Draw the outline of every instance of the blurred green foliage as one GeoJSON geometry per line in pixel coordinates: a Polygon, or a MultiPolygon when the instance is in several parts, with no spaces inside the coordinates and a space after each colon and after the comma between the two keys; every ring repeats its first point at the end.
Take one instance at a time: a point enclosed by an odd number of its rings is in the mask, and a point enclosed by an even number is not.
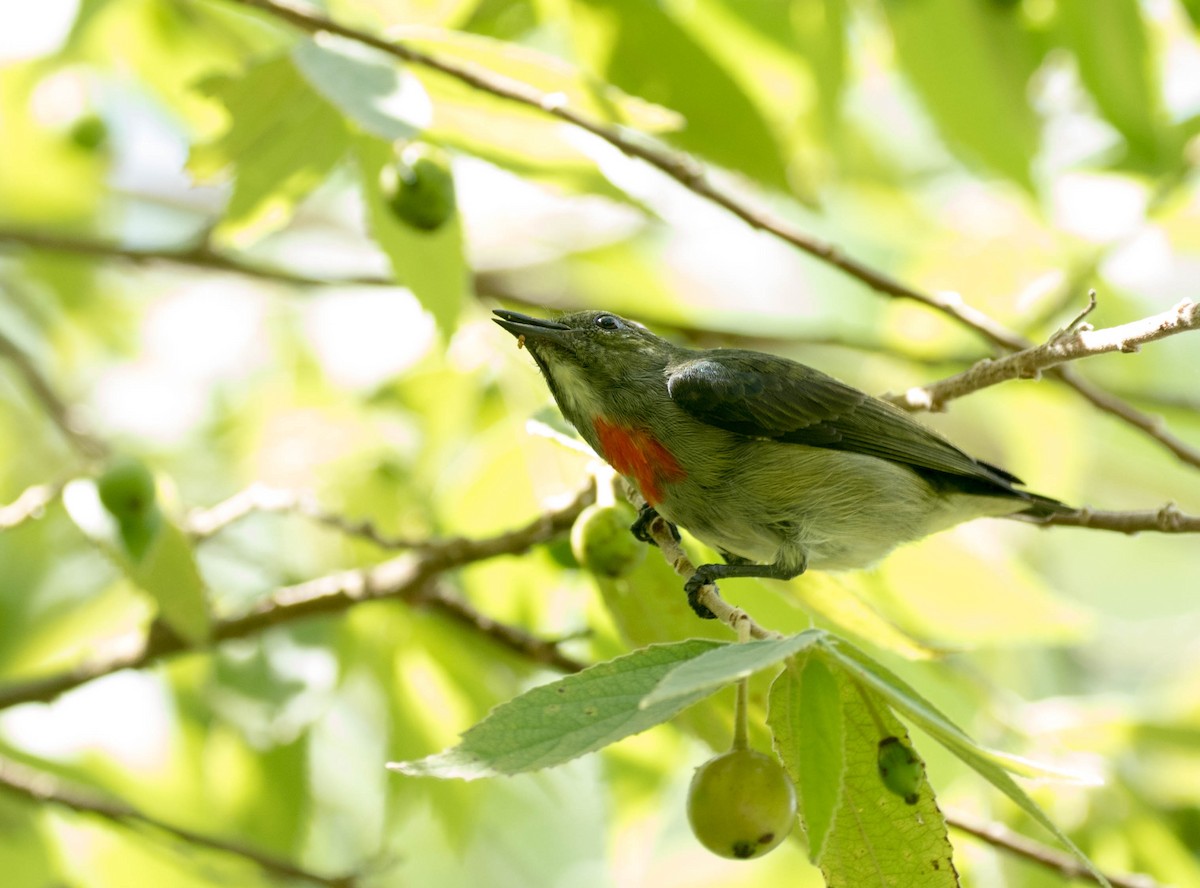
{"type": "MultiPolygon", "coordinates": [[[[591,459],[525,427],[548,399],[536,369],[486,317],[500,300],[539,311],[604,305],[695,343],[749,342],[806,361],[871,391],[896,391],[955,372],[989,352],[973,333],[916,305],[887,301],[827,266],[776,243],[594,136],[547,115],[346,41],[307,37],[264,12],[217,0],[85,0],[0,11],[0,337],[0,555],[0,696],[109,658],[146,636],[175,594],[177,631],[198,647],[88,682],[52,700],[0,710],[0,765],[9,760],[178,829],[251,850],[249,857],[14,791],[0,766],[0,872],[13,888],[311,884],[271,862],[364,885],[823,885],[800,838],[752,864],[715,861],[689,837],[683,803],[692,768],[730,740],[733,698],[725,689],[662,726],[550,771],[466,783],[399,776],[382,767],[447,750],[494,707],[558,676],[447,609],[412,601],[360,601],[203,647],[208,630],[263,607],[279,589],[380,563],[398,554],[295,512],[251,514],[201,542],[184,536],[191,514],[255,483],[310,493],[323,511],[399,539],[480,538],[521,527],[587,484],[591,459]],[[150,579],[124,567],[57,489],[100,476],[104,463],[71,443],[28,380],[30,367],[66,401],[64,423],[153,468],[173,555],[150,579]],[[379,174],[411,137],[449,152],[459,211],[434,233],[407,228],[389,212],[379,174]],[[39,484],[51,494],[25,521],[7,506],[39,484]]],[[[553,95],[590,118],[695,155],[713,180],[892,276],[928,291],[949,291],[1034,340],[1049,335],[1098,289],[1097,327],[1126,322],[1192,296],[1200,248],[1198,4],[1181,0],[753,0],[329,0],[330,17],[553,95]]],[[[1200,727],[1195,538],[977,522],[900,551],[870,573],[727,583],[726,596],[780,633],[818,627],[852,640],[873,659],[856,674],[892,676],[986,747],[1106,778],[1102,788],[1037,780],[1022,789],[1103,869],[1143,871],[1164,884],[1200,887],[1200,727]]],[[[990,388],[927,420],[972,453],[1017,472],[1037,491],[1096,508],[1200,508],[1200,474],[1145,436],[1046,380],[990,388]]],[[[653,643],[730,637],[690,615],[676,574],[654,553],[620,578],[593,577],[572,560],[564,532],[551,542],[432,577],[424,590],[547,640],[581,663],[605,661],[653,643]]],[[[1081,364],[1079,371],[1200,443],[1194,334],[1081,364]]],[[[1000,794],[937,743],[940,729],[871,685],[879,718],[908,723],[938,803],[1045,837],[1031,808],[1000,794]]],[[[775,723],[829,725],[862,775],[875,766],[869,705],[814,657],[783,674],[795,708],[771,707],[775,723]]],[[[1060,876],[950,830],[955,866],[967,885],[1056,885],[1060,876]]],[[[837,825],[846,796],[801,785],[831,880],[858,846],[837,825]]],[[[752,744],[766,750],[769,670],[751,681],[752,744]]],[[[797,739],[791,754],[810,768],[845,769],[797,739]]],[[[1021,763],[981,755],[972,767],[1002,775],[1021,763]]]]}

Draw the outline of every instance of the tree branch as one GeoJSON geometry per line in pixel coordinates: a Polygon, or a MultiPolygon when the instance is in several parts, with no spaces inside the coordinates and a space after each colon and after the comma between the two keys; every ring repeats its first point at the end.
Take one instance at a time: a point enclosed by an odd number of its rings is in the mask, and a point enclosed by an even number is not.
{"type": "Polygon", "coordinates": [[[902,395],[888,397],[892,402],[909,409],[940,411],[948,401],[1005,381],[1020,378],[1040,378],[1042,371],[1066,362],[1115,351],[1130,353],[1138,351],[1142,345],[1178,333],[1200,329],[1200,304],[1185,299],[1170,310],[1134,322],[1099,330],[1078,323],[1082,316],[1042,344],[995,359],[984,359],[961,373],[928,385],[911,388],[902,395]]]}
{"type": "Polygon", "coordinates": [[[205,243],[179,249],[151,249],[130,247],[88,238],[80,238],[61,234],[0,227],[0,244],[16,245],[51,252],[123,261],[138,265],[150,265],[163,263],[182,264],[220,272],[236,273],[270,282],[303,287],[338,285],[383,286],[396,286],[395,281],[381,276],[365,276],[330,278],[319,278],[296,274],[283,269],[247,262],[215,251],[205,243]]]}
{"type": "Polygon", "coordinates": [[[1200,533],[1200,516],[1181,513],[1171,502],[1157,510],[1123,511],[1097,511],[1086,507],[1069,513],[1058,513],[1042,518],[1030,518],[1028,522],[1042,525],[1067,526],[1114,531],[1127,534],[1135,534],[1142,531],[1156,531],[1166,533],[1200,533]]]}
{"type": "MultiPolygon", "coordinates": [[[[751,637],[759,639],[776,639],[782,637],[780,633],[761,627],[746,611],[731,605],[720,597],[717,584],[709,584],[702,587],[697,597],[698,601],[709,609],[718,620],[726,624],[741,638],[745,632],[751,637]]],[[[681,542],[673,534],[667,521],[658,515],[646,528],[663,557],[682,578],[689,579],[695,574],[696,570],[681,542]]],[[[622,482],[625,496],[638,509],[645,504],[644,498],[627,483],[622,482]]]]}
{"type": "Polygon", "coordinates": [[[0,531],[10,530],[28,520],[36,519],[42,515],[46,507],[61,495],[66,483],[59,482],[34,485],[23,491],[12,503],[0,507],[0,531]]]}
{"type": "MultiPolygon", "coordinates": [[[[1002,850],[1056,871],[1067,879],[1081,879],[1099,883],[1095,875],[1084,867],[1076,857],[1030,839],[999,823],[979,821],[957,812],[945,812],[944,816],[948,825],[1002,850]]],[[[1150,877],[1142,874],[1120,875],[1105,873],[1105,877],[1114,888],[1158,888],[1158,883],[1150,877]]]]}
{"type": "Polygon", "coordinates": [[[82,425],[69,407],[38,369],[31,358],[9,337],[0,330],[0,357],[7,358],[21,376],[32,395],[74,449],[86,459],[102,459],[108,452],[103,442],[96,438],[82,425]]]}
{"type": "Polygon", "coordinates": [[[424,547],[436,543],[427,539],[400,538],[386,536],[369,520],[353,521],[342,515],[323,509],[311,494],[254,483],[223,501],[209,508],[192,510],[185,522],[185,528],[196,542],[203,541],[252,513],[259,512],[297,514],[351,536],[367,540],[382,550],[397,551],[424,547]]]}
{"type": "Polygon", "coordinates": [[[300,879],[330,888],[351,888],[358,881],[356,876],[324,876],[313,873],[287,861],[242,844],[202,834],[150,817],[125,804],[106,799],[96,793],[70,786],[57,777],[8,760],[0,759],[0,788],[36,804],[50,804],[67,808],[79,813],[97,816],[118,825],[138,829],[148,828],[166,834],[189,844],[237,856],[250,861],[271,874],[285,878],[300,879]]]}
{"type": "MultiPolygon", "coordinates": [[[[596,498],[594,485],[587,486],[566,503],[514,530],[481,539],[455,538],[430,542],[418,549],[369,567],[336,572],[299,584],[280,588],[247,614],[215,623],[213,637],[215,642],[246,637],[305,618],[341,613],[364,601],[395,600],[434,607],[444,613],[455,610],[454,619],[473,622],[477,629],[507,647],[526,653],[538,646],[521,639],[522,632],[489,620],[475,621],[474,612],[444,597],[430,596],[429,584],[444,572],[498,556],[519,554],[568,530],[580,512],[596,498]]],[[[63,693],[99,677],[128,668],[140,668],[169,655],[196,650],[155,623],[147,635],[121,639],[96,658],[62,674],[0,688],[0,709],[28,702],[48,702],[63,693]]],[[[564,657],[558,665],[573,668],[579,665],[564,657]]],[[[553,665],[553,660],[539,659],[553,665]]]]}

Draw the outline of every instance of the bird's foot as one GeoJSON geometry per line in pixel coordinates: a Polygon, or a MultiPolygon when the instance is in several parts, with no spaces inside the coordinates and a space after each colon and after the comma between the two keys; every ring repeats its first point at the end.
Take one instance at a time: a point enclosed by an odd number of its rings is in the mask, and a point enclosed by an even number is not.
{"type": "Polygon", "coordinates": [[[700,601],[700,592],[706,585],[711,585],[715,588],[715,579],[707,569],[713,565],[703,565],[697,569],[684,585],[689,605],[697,616],[702,619],[715,619],[716,615],[713,611],[700,601]]]}
{"type": "MultiPolygon", "coordinates": [[[[631,525],[630,529],[636,539],[657,546],[650,532],[650,527],[653,522],[661,517],[657,511],[647,503],[644,503],[635,522],[631,525]]],[[[663,519],[676,542],[682,541],[676,525],[663,519]]]]}

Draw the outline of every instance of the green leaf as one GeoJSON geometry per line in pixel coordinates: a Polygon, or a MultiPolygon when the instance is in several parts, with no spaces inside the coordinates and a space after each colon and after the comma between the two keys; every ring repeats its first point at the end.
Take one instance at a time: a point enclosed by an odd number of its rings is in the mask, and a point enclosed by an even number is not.
{"type": "Polygon", "coordinates": [[[396,59],[370,47],[328,34],[319,34],[298,44],[291,54],[296,66],[314,89],[368,133],[389,140],[415,138],[430,124],[433,112],[431,102],[420,81],[402,69],[396,59]]]}
{"type": "Polygon", "coordinates": [[[1068,848],[1102,885],[1109,886],[1108,882],[1083,853],[1051,820],[1011,777],[995,757],[981,747],[899,677],[845,642],[827,636],[819,641],[822,649],[869,690],[876,693],[1001,791],[1068,848]]]}
{"type": "Polygon", "coordinates": [[[664,675],[680,663],[711,650],[719,643],[695,639],[674,644],[650,646],[534,689],[496,708],[481,722],[467,731],[455,748],[416,761],[389,763],[389,768],[411,776],[468,779],[525,772],[558,765],[661,723],[711,692],[701,691],[647,708],[639,706],[643,697],[664,675]]]}
{"type": "Polygon", "coordinates": [[[918,759],[919,784],[911,804],[884,783],[879,770],[880,743],[887,738],[912,748],[906,732],[879,696],[864,689],[843,669],[832,669],[826,659],[815,652],[785,670],[772,686],[770,724],[775,733],[775,744],[798,789],[802,816],[810,838],[810,855],[823,872],[829,888],[885,888],[898,885],[919,885],[923,888],[954,888],[959,885],[944,820],[918,759]]]}
{"type": "Polygon", "coordinates": [[[796,786],[799,812],[808,837],[810,858],[815,862],[820,859],[840,800],[845,763],[844,731],[838,685],[833,675],[822,659],[805,653],[783,671],[772,685],[769,697],[768,724],[773,734],[773,744],[796,786]]]}
{"type": "Polygon", "coordinates": [[[434,54],[443,59],[481,68],[496,76],[518,82],[545,94],[556,96],[560,102],[585,116],[622,124],[646,132],[660,132],[678,129],[685,123],[674,111],[625,92],[613,85],[595,80],[561,59],[533,48],[476,34],[420,26],[395,29],[389,33],[407,46],[434,54]]]}
{"type": "Polygon", "coordinates": [[[734,78],[660,4],[631,0],[590,0],[572,5],[576,53],[590,61],[600,76],[625,90],[681,113],[687,125],[667,140],[732,170],[739,171],[767,186],[787,190],[787,171],[780,143],[765,118],[734,78]]]}
{"type": "Polygon", "coordinates": [[[1135,0],[1108,0],[1098,3],[1093,0],[1060,0],[1058,5],[1063,43],[1075,54],[1081,79],[1107,120],[1122,133],[1134,157],[1151,162],[1163,159],[1164,121],[1149,43],[1139,3],[1135,0]]]}
{"type": "Polygon", "coordinates": [[[454,331],[459,311],[466,296],[469,276],[463,249],[461,222],[457,212],[435,231],[423,231],[406,224],[394,215],[381,191],[380,180],[384,167],[394,162],[393,146],[388,142],[368,136],[354,138],[353,146],[361,175],[369,228],[373,237],[386,254],[400,283],[409,288],[421,303],[434,317],[442,331],[448,336],[454,331]]]}
{"type": "Polygon", "coordinates": [[[211,621],[204,584],[189,539],[179,527],[164,519],[152,544],[141,561],[127,565],[130,578],[155,599],[159,609],[159,617],[169,628],[190,644],[199,645],[208,640],[211,629],[211,621]]]}
{"type": "Polygon", "coordinates": [[[886,5],[899,64],[952,151],[1031,188],[1029,165],[1039,142],[1039,123],[1026,98],[1029,78],[1039,62],[1036,49],[1013,13],[992,3],[955,0],[889,0],[886,5]]]}
{"type": "Polygon", "coordinates": [[[199,179],[208,180],[231,170],[235,185],[226,216],[213,232],[216,241],[241,249],[288,224],[297,203],[326,178],[346,152],[349,134],[339,112],[314,92],[287,57],[277,57],[253,65],[237,76],[212,77],[201,84],[200,90],[223,103],[231,119],[228,128],[216,140],[193,148],[187,167],[199,179]]]}
{"type": "Polygon", "coordinates": [[[808,630],[788,638],[752,641],[740,644],[725,645],[684,663],[667,673],[659,683],[643,700],[641,705],[648,708],[678,697],[689,696],[698,692],[709,693],[742,678],[775,665],[807,647],[823,634],[817,630],[808,630]]]}

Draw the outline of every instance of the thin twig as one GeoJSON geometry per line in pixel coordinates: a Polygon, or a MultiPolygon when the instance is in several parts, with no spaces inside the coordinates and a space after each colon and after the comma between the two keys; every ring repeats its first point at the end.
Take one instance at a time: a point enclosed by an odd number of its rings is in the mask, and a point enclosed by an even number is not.
{"type": "Polygon", "coordinates": [[[431,540],[393,537],[384,534],[369,520],[354,521],[334,512],[322,508],[311,493],[270,487],[259,483],[254,483],[212,507],[192,511],[184,524],[194,540],[203,541],[252,513],[260,512],[297,514],[346,534],[366,540],[383,550],[394,551],[406,550],[429,545],[431,540]]]}
{"type": "Polygon", "coordinates": [[[575,673],[583,670],[586,664],[565,655],[560,646],[563,639],[545,640],[518,627],[499,622],[481,613],[462,597],[445,588],[435,585],[431,585],[411,598],[412,604],[434,610],[485,635],[501,645],[529,660],[558,670],[565,673],[575,673]]]}
{"type": "MultiPolygon", "coordinates": [[[[762,627],[743,609],[732,606],[721,597],[716,584],[708,584],[701,587],[697,597],[698,602],[709,609],[718,620],[726,624],[741,638],[746,634],[757,639],[777,639],[783,637],[780,633],[762,627]]],[[[697,570],[682,545],[672,532],[666,520],[659,515],[645,528],[664,558],[680,576],[690,580],[697,570]]],[[[623,491],[626,497],[637,509],[646,501],[627,483],[622,483],[623,491]]]]}
{"type": "Polygon", "coordinates": [[[0,244],[18,245],[44,251],[94,257],[127,262],[137,265],[149,265],[165,263],[185,265],[252,277],[271,282],[303,287],[313,287],[334,285],[395,286],[395,281],[382,276],[363,276],[324,278],[302,275],[282,269],[250,262],[215,251],[205,242],[189,247],[165,249],[140,248],[62,234],[0,227],[0,244]]]}
{"type": "Polygon", "coordinates": [[[911,388],[901,396],[892,396],[890,400],[909,409],[941,410],[948,401],[1005,381],[1020,378],[1039,378],[1042,372],[1065,362],[1116,351],[1130,353],[1138,351],[1142,345],[1179,333],[1200,329],[1200,304],[1186,299],[1169,310],[1131,323],[1098,330],[1079,326],[1083,317],[1095,304],[1094,297],[1086,309],[1069,325],[1061,329],[1043,344],[994,359],[984,359],[961,373],[928,385],[911,388]]]}
{"type": "MultiPolygon", "coordinates": [[[[1098,879],[1076,857],[1028,838],[1000,823],[979,821],[960,813],[946,812],[944,816],[948,825],[983,841],[997,848],[1056,871],[1067,879],[1082,879],[1099,883],[1098,879]]],[[[1105,877],[1114,888],[1158,888],[1159,884],[1151,877],[1141,874],[1119,875],[1104,873],[1105,877]]]]}
{"type": "Polygon", "coordinates": [[[1200,516],[1184,514],[1171,502],[1157,510],[1101,511],[1084,508],[1068,513],[1058,513],[1042,518],[1032,518],[1027,520],[1042,525],[1070,526],[1132,534],[1144,531],[1155,531],[1165,533],[1200,533],[1200,516]]]}
{"type": "Polygon", "coordinates": [[[107,447],[83,426],[70,408],[36,366],[33,360],[9,337],[0,330],[0,357],[6,358],[15,368],[38,403],[73,448],[87,460],[102,459],[107,453],[107,447]]]}
{"type": "MultiPolygon", "coordinates": [[[[425,605],[429,584],[446,571],[498,556],[520,554],[567,531],[581,511],[595,499],[595,487],[589,484],[566,503],[511,531],[482,539],[455,538],[430,542],[417,549],[369,567],[332,573],[300,584],[279,588],[251,612],[216,623],[213,634],[215,642],[256,635],[267,629],[312,617],[341,613],[364,601],[395,600],[425,605]]],[[[0,709],[27,702],[46,702],[93,679],[127,668],[140,668],[166,656],[194,649],[170,632],[159,629],[156,623],[149,635],[118,638],[111,648],[67,673],[0,688],[0,709]]],[[[477,630],[511,648],[520,631],[489,621],[474,624],[477,630]]],[[[471,614],[461,607],[454,616],[462,622],[471,614]]],[[[432,605],[446,611],[454,606],[434,601],[432,605]]]]}
{"type": "Polygon", "coordinates": [[[0,531],[9,530],[28,520],[36,519],[44,513],[45,508],[61,495],[66,483],[59,482],[34,485],[23,491],[12,503],[0,507],[0,531]]]}
{"type": "Polygon", "coordinates": [[[126,804],[108,799],[95,792],[69,785],[58,777],[9,760],[0,759],[0,789],[37,804],[50,804],[66,808],[79,813],[93,815],[125,827],[150,830],[166,834],[194,846],[207,848],[240,857],[250,861],[271,874],[285,878],[300,879],[330,888],[351,888],[358,881],[356,876],[323,876],[264,852],[239,843],[206,835],[168,823],[140,812],[126,804]]]}

